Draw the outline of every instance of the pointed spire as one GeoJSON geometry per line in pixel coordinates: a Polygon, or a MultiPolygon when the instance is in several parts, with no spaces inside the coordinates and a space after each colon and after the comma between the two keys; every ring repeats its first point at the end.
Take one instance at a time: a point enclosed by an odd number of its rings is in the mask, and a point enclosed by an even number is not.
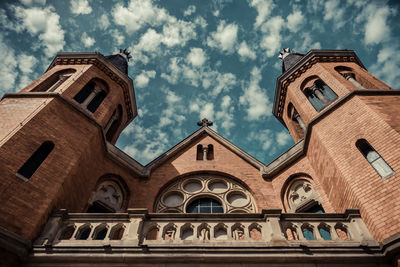
{"type": "Polygon", "coordinates": [[[208,127],[213,125],[213,122],[208,120],[207,118],[203,118],[201,121],[197,122],[197,125],[203,127],[208,127]]]}
{"type": "Polygon", "coordinates": [[[128,74],[128,63],[130,58],[132,58],[132,57],[129,51],[125,48],[126,49],[120,49],[120,53],[104,57],[121,71],[126,74],[128,74]]]}
{"type": "Polygon", "coordinates": [[[280,51],[278,58],[282,59],[282,73],[283,73],[289,69],[299,61],[304,55],[299,53],[292,53],[291,49],[289,48],[285,48],[280,51]]]}

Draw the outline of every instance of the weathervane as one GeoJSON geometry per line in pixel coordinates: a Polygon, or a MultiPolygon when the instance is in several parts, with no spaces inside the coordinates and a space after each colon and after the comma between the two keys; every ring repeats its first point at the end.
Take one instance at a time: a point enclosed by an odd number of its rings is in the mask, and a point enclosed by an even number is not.
{"type": "Polygon", "coordinates": [[[212,126],[213,124],[213,122],[208,120],[207,118],[203,118],[201,121],[197,122],[197,125],[200,126],[205,127],[212,126]]]}
{"type": "Polygon", "coordinates": [[[286,56],[290,54],[291,52],[290,48],[286,48],[280,51],[280,55],[277,57],[283,60],[286,56]]]}

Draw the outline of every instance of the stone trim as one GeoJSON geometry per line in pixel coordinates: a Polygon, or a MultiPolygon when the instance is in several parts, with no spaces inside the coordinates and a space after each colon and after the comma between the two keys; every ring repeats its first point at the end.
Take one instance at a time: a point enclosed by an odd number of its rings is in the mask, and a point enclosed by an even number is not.
{"type": "Polygon", "coordinates": [[[128,116],[128,120],[126,125],[131,121],[137,116],[137,110],[135,98],[135,94],[133,85],[132,81],[126,74],[122,72],[111,63],[101,54],[97,52],[92,53],[58,53],[49,66],[46,72],[52,68],[57,65],[94,65],[107,75],[111,79],[123,88],[124,98],[125,103],[128,116]]]}
{"type": "Polygon", "coordinates": [[[177,154],[178,152],[187,147],[194,141],[204,135],[208,135],[223,145],[237,155],[246,161],[253,166],[261,171],[264,165],[264,164],[253,157],[236,146],[228,140],[223,137],[208,127],[203,127],[198,130],[164,153],[154,160],[149,163],[145,166],[145,170],[148,170],[148,173],[162,164],[169,159],[177,154]]]}
{"type": "Polygon", "coordinates": [[[321,62],[354,62],[363,68],[366,69],[353,50],[311,50],[291,68],[287,71],[278,77],[277,82],[275,93],[273,111],[274,116],[286,127],[286,126],[282,118],[284,106],[286,98],[287,89],[290,83],[294,81],[315,64],[321,62]]]}

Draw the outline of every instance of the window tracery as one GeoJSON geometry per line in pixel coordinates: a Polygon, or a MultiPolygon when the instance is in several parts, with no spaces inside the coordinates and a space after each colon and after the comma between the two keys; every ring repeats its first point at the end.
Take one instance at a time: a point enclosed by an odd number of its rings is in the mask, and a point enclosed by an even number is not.
{"type": "Polygon", "coordinates": [[[170,185],[160,193],[155,204],[155,212],[166,213],[172,212],[187,213],[252,213],[256,212],[256,206],[253,198],[248,190],[244,186],[230,178],[219,175],[201,174],[196,174],[178,180],[170,185]]]}
{"type": "Polygon", "coordinates": [[[314,190],[313,186],[308,180],[302,179],[295,179],[288,187],[287,194],[287,202],[289,206],[288,212],[300,212],[321,213],[325,213],[321,204],[322,203],[321,198],[318,192],[314,190]]]}
{"type": "Polygon", "coordinates": [[[124,200],[124,196],[121,188],[116,182],[108,180],[101,183],[97,186],[96,191],[93,192],[91,197],[89,201],[89,205],[88,212],[91,213],[97,213],[118,212],[122,212],[124,208],[122,208],[124,200]]]}

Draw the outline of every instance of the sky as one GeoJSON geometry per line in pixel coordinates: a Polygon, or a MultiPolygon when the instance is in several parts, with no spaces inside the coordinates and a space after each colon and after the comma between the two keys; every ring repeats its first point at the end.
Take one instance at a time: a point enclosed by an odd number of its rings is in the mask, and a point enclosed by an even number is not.
{"type": "Polygon", "coordinates": [[[304,1],[262,0],[201,0],[195,1],[173,0],[154,1],[150,0],[65,0],[61,1],[33,0],[8,1],[1,0],[0,7],[0,97],[5,93],[18,91],[42,75],[54,57],[59,52],[90,52],[97,51],[105,55],[115,54],[121,48],[128,48],[134,58],[129,61],[129,75],[134,84],[138,110],[138,115],[122,133],[116,145],[143,165],[151,161],[198,129],[197,122],[205,117],[215,123],[211,128],[257,159],[268,164],[294,144],[288,132],[272,114],[276,80],[281,73],[281,62],[278,58],[280,49],[288,47],[299,53],[306,53],[312,49],[353,49],[371,73],[395,89],[399,89],[400,75],[400,1],[336,0],[308,0],[304,1]]]}

